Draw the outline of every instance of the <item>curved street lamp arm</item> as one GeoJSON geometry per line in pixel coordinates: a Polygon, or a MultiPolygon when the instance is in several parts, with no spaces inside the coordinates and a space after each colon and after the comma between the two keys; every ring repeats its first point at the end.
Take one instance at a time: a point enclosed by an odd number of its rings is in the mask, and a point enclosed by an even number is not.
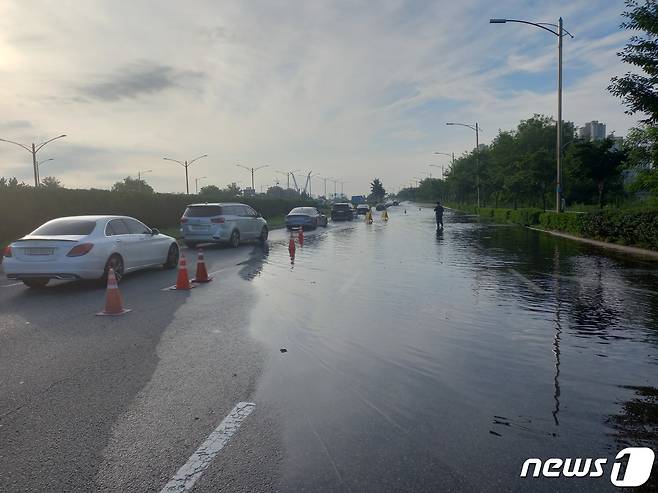
{"type": "Polygon", "coordinates": [[[4,139],[0,139],[0,141],[10,143],[19,146],[29,152],[32,153],[32,150],[28,147],[24,145],[17,142],[12,141],[4,139]]]}
{"type": "Polygon", "coordinates": [[[254,167],[254,171],[256,171],[263,168],[269,167],[269,165],[262,165],[262,166],[255,168],[254,167]]]}
{"type": "Polygon", "coordinates": [[[245,165],[236,164],[236,166],[247,170],[247,171],[251,172],[251,168],[244,166],[245,165]]]}
{"type": "Polygon", "coordinates": [[[185,164],[183,162],[173,159],[164,157],[163,160],[171,161],[179,164],[184,167],[185,167],[185,164]]]}
{"type": "Polygon", "coordinates": [[[445,125],[454,126],[454,125],[463,126],[472,129],[473,131],[477,131],[481,132],[483,130],[480,128],[476,129],[476,127],[471,125],[461,123],[449,122],[445,125]]]}
{"type": "Polygon", "coordinates": [[[189,166],[196,161],[202,158],[208,157],[206,156],[208,155],[204,154],[190,161],[189,161],[187,165],[189,166]]]}
{"type": "Polygon", "coordinates": [[[47,144],[53,141],[61,138],[66,137],[66,134],[63,134],[58,136],[44,142],[35,147],[35,152],[37,152],[47,144]]]}
{"type": "Polygon", "coordinates": [[[521,20],[515,19],[490,19],[490,23],[505,23],[509,22],[514,23],[520,23],[534,26],[545,30],[557,36],[561,36],[559,33],[541,24],[528,21],[521,20]]]}

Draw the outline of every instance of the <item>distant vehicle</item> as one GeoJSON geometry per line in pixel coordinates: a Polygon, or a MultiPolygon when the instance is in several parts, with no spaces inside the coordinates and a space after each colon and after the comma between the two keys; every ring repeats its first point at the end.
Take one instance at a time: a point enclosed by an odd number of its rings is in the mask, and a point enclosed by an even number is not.
{"type": "Polygon", "coordinates": [[[181,219],[181,231],[185,245],[194,249],[199,243],[227,243],[236,248],[245,240],[258,240],[264,243],[268,237],[268,228],[266,220],[249,205],[238,203],[205,203],[188,205],[181,219]]]}
{"type": "Polygon", "coordinates": [[[350,202],[357,205],[366,203],[366,197],[362,195],[354,195],[356,196],[352,196],[350,202]]]}
{"type": "Polygon", "coordinates": [[[379,203],[378,205],[377,203],[375,207],[377,211],[381,211],[386,210],[386,205],[382,203],[379,203]]]}
{"type": "Polygon", "coordinates": [[[4,249],[4,269],[8,278],[20,280],[30,288],[40,288],[46,286],[51,279],[69,280],[84,279],[105,279],[111,267],[119,280],[127,272],[155,266],[163,266],[168,269],[176,268],[179,257],[179,248],[175,239],[145,225],[134,218],[122,216],[98,216],[77,216],[58,218],[47,222],[29,234],[14,242],[4,249]]]}
{"type": "Polygon", "coordinates": [[[314,229],[319,226],[326,227],[328,223],[328,219],[326,215],[322,214],[316,207],[298,207],[291,210],[286,217],[285,221],[287,229],[299,228],[300,226],[306,229],[314,229]]]}
{"type": "Polygon", "coordinates": [[[333,205],[331,211],[331,217],[332,221],[338,221],[345,220],[352,221],[354,217],[354,209],[350,203],[337,203],[333,205]]]}
{"type": "Polygon", "coordinates": [[[398,200],[394,200],[393,202],[393,206],[399,206],[399,202],[398,200]]]}
{"type": "Polygon", "coordinates": [[[370,206],[366,204],[359,204],[358,206],[357,204],[356,211],[357,215],[366,215],[370,210],[370,206]]]}

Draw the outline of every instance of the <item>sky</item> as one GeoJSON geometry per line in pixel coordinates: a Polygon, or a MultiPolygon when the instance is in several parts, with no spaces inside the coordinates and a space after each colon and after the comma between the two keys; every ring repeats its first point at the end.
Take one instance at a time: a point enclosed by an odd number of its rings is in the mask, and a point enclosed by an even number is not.
{"type": "MultiPolygon", "coordinates": [[[[536,113],[556,115],[557,37],[535,27],[518,24],[488,24],[491,17],[555,23],[560,15],[574,38],[564,38],[563,118],[580,126],[591,119],[605,122],[609,131],[621,136],[641,117],[625,115],[622,103],[606,91],[611,77],[628,71],[616,55],[631,35],[619,28],[624,2],[604,0],[534,1],[508,0],[410,1],[394,0],[324,0],[320,1],[248,0],[145,1],[141,0],[2,0],[0,8],[0,138],[28,144],[67,134],[40,151],[39,160],[54,158],[42,166],[41,176],[55,176],[70,188],[107,188],[120,179],[151,169],[144,177],[158,192],[185,192],[184,168],[163,158],[182,160],[208,155],[189,167],[192,192],[195,178],[204,177],[199,185],[251,184],[249,172],[236,166],[269,166],[256,172],[256,190],[286,181],[286,172],[294,169],[340,180],[346,195],[368,193],[371,180],[379,176],[387,190],[395,190],[426,174],[438,175],[450,158],[433,152],[461,154],[474,148],[475,133],[467,128],[445,126],[446,121],[481,124],[483,144],[536,113]]],[[[31,155],[21,148],[0,142],[0,174],[32,182],[31,155]]],[[[312,193],[324,193],[324,182],[319,177],[312,180],[312,193]]],[[[341,184],[327,181],[327,192],[341,191],[341,184]]]]}

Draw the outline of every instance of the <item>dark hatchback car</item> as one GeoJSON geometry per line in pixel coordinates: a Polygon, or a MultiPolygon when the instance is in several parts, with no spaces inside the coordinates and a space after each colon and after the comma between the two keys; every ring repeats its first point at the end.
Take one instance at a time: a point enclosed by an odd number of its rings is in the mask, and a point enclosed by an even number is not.
{"type": "Polygon", "coordinates": [[[331,213],[331,217],[332,221],[338,221],[345,220],[352,221],[354,217],[354,211],[352,205],[349,203],[337,203],[332,206],[331,213]]]}

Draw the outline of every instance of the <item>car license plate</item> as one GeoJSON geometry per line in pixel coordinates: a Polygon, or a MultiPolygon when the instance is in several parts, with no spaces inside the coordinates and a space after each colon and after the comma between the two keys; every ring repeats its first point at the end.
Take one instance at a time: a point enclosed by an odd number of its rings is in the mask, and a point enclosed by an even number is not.
{"type": "Polygon", "coordinates": [[[34,256],[43,256],[52,255],[54,252],[54,248],[26,248],[25,250],[27,255],[34,256]]]}
{"type": "Polygon", "coordinates": [[[208,226],[204,225],[191,225],[190,227],[191,231],[206,231],[210,228],[208,226]]]}

